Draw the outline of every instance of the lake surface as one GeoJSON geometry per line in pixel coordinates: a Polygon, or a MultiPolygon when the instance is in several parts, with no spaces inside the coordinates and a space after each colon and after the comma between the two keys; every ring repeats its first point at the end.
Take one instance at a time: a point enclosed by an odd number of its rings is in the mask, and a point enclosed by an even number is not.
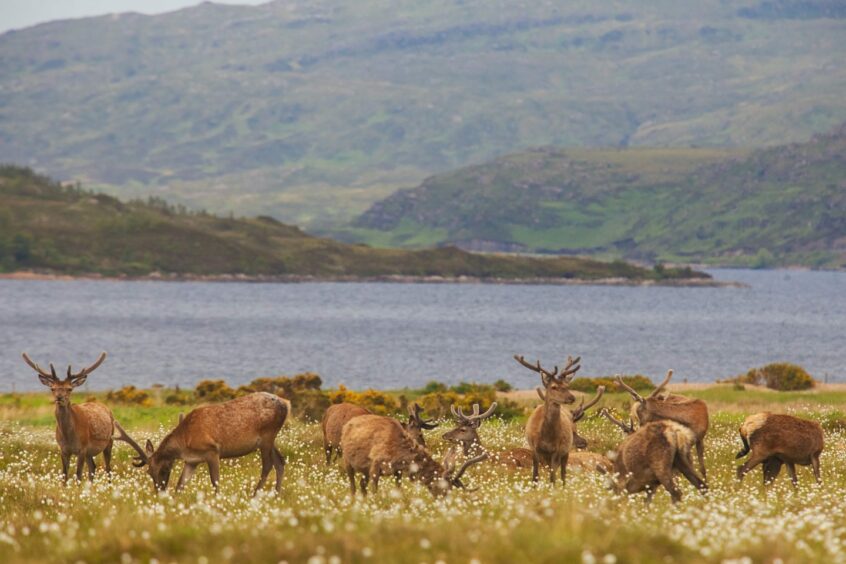
{"type": "Polygon", "coordinates": [[[644,374],[657,378],[673,367],[678,381],[714,381],[775,360],[801,363],[817,378],[846,382],[846,273],[825,272],[713,270],[716,278],[746,282],[751,288],[690,288],[350,283],[282,284],[0,280],[0,391],[40,389],[37,377],[19,358],[23,350],[44,367],[52,360],[62,375],[71,361],[75,368],[94,361],[101,350],[109,351],[109,358],[89,379],[89,389],[114,388],[128,383],[141,387],[157,384],[190,386],[204,378],[222,378],[234,385],[262,376],[315,371],[331,386],[390,388],[421,385],[430,380],[491,382],[501,377],[520,387],[536,387],[538,378],[511,359],[515,352],[552,366],[570,354],[583,356],[581,375],[644,374]]]}

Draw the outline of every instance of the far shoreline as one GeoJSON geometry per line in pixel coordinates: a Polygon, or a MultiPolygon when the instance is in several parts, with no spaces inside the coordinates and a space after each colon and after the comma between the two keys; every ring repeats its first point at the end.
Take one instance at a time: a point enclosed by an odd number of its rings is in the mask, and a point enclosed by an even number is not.
{"type": "Polygon", "coordinates": [[[429,276],[393,275],[366,276],[258,275],[236,274],[217,274],[211,275],[166,273],[156,272],[144,275],[121,275],[109,276],[96,273],[74,275],[33,271],[17,271],[6,273],[0,273],[0,280],[35,281],[105,281],[122,282],[126,281],[252,283],[373,283],[371,282],[406,284],[471,284],[526,285],[591,286],[670,287],[717,288],[748,288],[748,285],[740,282],[716,280],[712,278],[686,278],[655,280],[650,279],[606,278],[589,279],[585,278],[488,278],[468,276],[451,277],[434,275],[429,276]]]}

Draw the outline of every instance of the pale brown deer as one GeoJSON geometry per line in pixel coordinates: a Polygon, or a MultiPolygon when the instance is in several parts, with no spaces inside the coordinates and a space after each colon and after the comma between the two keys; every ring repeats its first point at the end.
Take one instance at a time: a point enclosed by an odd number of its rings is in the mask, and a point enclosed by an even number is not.
{"type": "Polygon", "coordinates": [[[551,373],[544,369],[538,360],[534,365],[528,362],[521,356],[515,355],[514,358],[523,366],[540,374],[544,390],[538,387],[537,392],[544,403],[538,406],[530,416],[526,425],[526,438],[533,455],[532,478],[534,482],[538,480],[539,465],[542,463],[550,468],[550,481],[554,484],[556,472],[560,470],[562,485],[566,482],[566,468],[570,452],[573,446],[574,420],[583,416],[585,410],[597,404],[606,389],[602,386],[598,387],[596,396],[586,406],[582,404],[575,412],[561,409],[561,405],[573,403],[575,399],[569,388],[569,384],[579,368],[580,357],[574,358],[568,357],[567,365],[559,372],[557,365],[551,373]]]}
{"type": "Polygon", "coordinates": [[[660,395],[673,376],[673,371],[669,370],[663,382],[645,398],[625,383],[619,375],[616,377],[618,384],[630,394],[635,401],[632,407],[632,416],[641,425],[651,422],[662,420],[668,420],[675,421],[690,428],[694,432],[696,439],[695,443],[698,459],[699,468],[703,478],[707,477],[704,456],[705,449],[704,442],[709,426],[709,417],[707,405],[704,401],[675,394],[669,394],[663,397],[660,395]]]}
{"type": "Polygon", "coordinates": [[[144,451],[134,464],[138,467],[147,466],[155,488],[163,492],[167,489],[173,465],[178,459],[185,462],[176,489],[181,490],[192,477],[198,465],[207,463],[212,485],[217,492],[219,482],[220,460],[245,456],[257,450],[261,453],[262,466],[260,479],[253,492],[253,496],[264,486],[271,469],[275,469],[276,477],[275,490],[280,491],[286,462],[284,457],[275,445],[275,439],[290,413],[290,401],[266,392],[256,392],[222,403],[197,407],[179,420],[178,426],[164,438],[156,449],[149,439],[144,451]]]}
{"type": "MultiPolygon", "coordinates": [[[[675,473],[679,472],[703,494],[707,491],[707,484],[695,473],[692,462],[691,453],[697,437],[689,427],[670,420],[661,420],[641,425],[636,431],[630,432],[618,447],[613,462],[614,477],[613,487],[616,491],[630,494],[647,492],[646,502],[650,503],[659,485],[663,486],[670,494],[674,504],[681,500],[682,496],[675,482],[675,473]]],[[[628,433],[629,426],[615,418],[609,411],[603,410],[603,415],[628,433]]]]}
{"type": "Polygon", "coordinates": [[[94,458],[102,452],[106,474],[111,475],[111,457],[114,439],[129,443],[138,453],[143,452],[139,445],[133,441],[115,419],[109,408],[104,405],[93,401],[80,404],[72,404],[70,398],[73,389],[82,385],[90,374],[102,364],[107,355],[104,351],[93,364],[75,373],[69,365],[65,380],[58,378],[52,362],[49,373],[39,367],[26,353],[22,353],[23,360],[37,373],[41,383],[50,388],[55,405],[56,429],[56,438],[60,451],[64,481],[67,482],[71,455],[77,457],[76,472],[77,481],[82,479],[83,466],[87,464],[89,480],[93,480],[96,466],[94,458]]]}
{"type": "Polygon", "coordinates": [[[786,465],[794,488],[798,483],[795,465],[811,466],[816,482],[820,483],[820,455],[824,447],[824,437],[823,430],[819,423],[784,414],[777,414],[763,412],[746,417],[739,431],[744,448],[736,454],[738,459],[751,453],[747,461],[737,468],[737,476],[740,481],[755,465],[762,464],[764,484],[768,484],[775,480],[781,469],[782,465],[786,465]]]}
{"type": "Polygon", "coordinates": [[[352,494],[356,493],[355,477],[357,473],[361,474],[360,485],[363,495],[367,494],[368,483],[372,482],[374,494],[377,490],[381,476],[404,474],[426,486],[435,497],[447,494],[453,487],[463,488],[462,477],[467,468],[486,459],[487,455],[483,454],[468,460],[456,470],[455,460],[456,452],[450,449],[442,463],[437,462],[427,450],[416,442],[402,427],[400,423],[392,418],[375,415],[364,415],[351,419],[343,428],[341,443],[342,455],[352,494]]]}

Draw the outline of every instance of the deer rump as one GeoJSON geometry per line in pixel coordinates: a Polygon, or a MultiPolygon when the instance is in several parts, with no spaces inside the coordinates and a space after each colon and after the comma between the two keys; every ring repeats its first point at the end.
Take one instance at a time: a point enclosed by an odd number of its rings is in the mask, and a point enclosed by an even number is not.
{"type": "Polygon", "coordinates": [[[361,415],[351,419],[344,425],[340,445],[345,466],[378,482],[379,476],[394,474],[398,472],[407,473],[412,462],[425,458],[425,450],[417,444],[404,430],[399,422],[391,418],[375,415],[361,415]]]}

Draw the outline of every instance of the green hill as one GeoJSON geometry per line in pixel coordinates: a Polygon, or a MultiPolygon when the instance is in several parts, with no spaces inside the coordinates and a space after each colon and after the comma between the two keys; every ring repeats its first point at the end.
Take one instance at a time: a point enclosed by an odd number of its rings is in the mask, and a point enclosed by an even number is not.
{"type": "Polygon", "coordinates": [[[361,245],[350,245],[311,236],[267,217],[247,219],[223,218],[170,206],[161,200],[124,203],[108,195],[62,186],[21,167],[0,167],[0,271],[37,270],[74,274],[91,273],[140,276],[156,272],[190,275],[244,274],[254,276],[311,276],[323,278],[361,278],[397,275],[518,279],[541,278],[594,279],[616,277],[643,280],[709,277],[686,269],[645,269],[621,262],[609,263],[570,257],[551,259],[470,254],[452,247],[420,251],[374,249],[361,245]]]}
{"type": "Polygon", "coordinates": [[[401,191],[372,206],[344,236],[373,244],[411,247],[452,242],[466,248],[558,252],[642,259],[759,266],[796,265],[827,267],[846,267],[846,123],[828,135],[818,135],[808,142],[746,152],[694,149],[559,150],[541,149],[504,157],[485,164],[429,178],[417,188],[401,191]]]}
{"type": "Polygon", "coordinates": [[[264,214],[311,228],[329,228],[351,219],[399,187],[414,186],[430,175],[532,147],[715,146],[760,146],[805,139],[846,119],[846,18],[842,3],[830,0],[646,0],[495,3],[484,0],[357,0],[292,0],[254,6],[204,5],[158,16],[128,14],[55,22],[0,35],[0,162],[24,163],[55,178],[74,180],[124,198],[155,196],[219,213],[264,214]]]}

